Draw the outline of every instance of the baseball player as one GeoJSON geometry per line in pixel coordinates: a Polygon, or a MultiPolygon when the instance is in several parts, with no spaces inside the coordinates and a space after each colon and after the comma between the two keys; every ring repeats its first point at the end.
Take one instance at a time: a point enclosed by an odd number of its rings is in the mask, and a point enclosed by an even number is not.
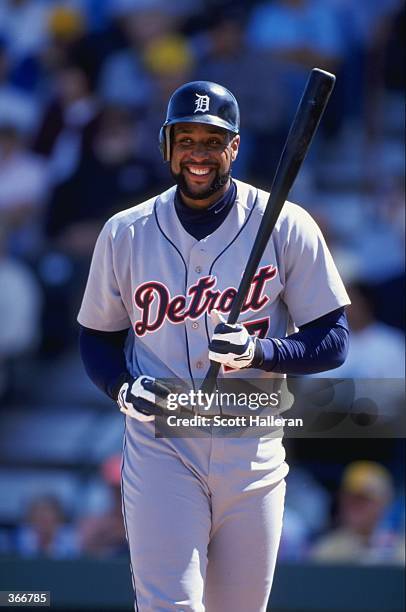
{"type": "Polygon", "coordinates": [[[166,379],[180,380],[197,389],[212,359],[222,364],[220,377],[272,378],[287,374],[315,373],[339,366],[347,356],[348,330],[344,308],[350,301],[319,229],[310,216],[300,206],[286,202],[261,261],[242,310],[241,321],[235,325],[225,323],[267,202],[268,193],[231,178],[231,168],[239,152],[239,109],[235,97],[221,85],[200,80],[182,85],[171,97],[160,136],[160,146],[175,183],[171,189],[108,219],[97,241],[80,312],[82,360],[91,379],[117,403],[125,416],[124,453],[122,473],[123,513],[129,545],[136,611],[149,612],[176,610],[202,612],[258,612],[267,609],[281,531],[287,466],[281,437],[235,437],[215,434],[210,426],[205,437],[155,437],[155,419],[164,412],[162,401],[170,390],[166,379]]]}

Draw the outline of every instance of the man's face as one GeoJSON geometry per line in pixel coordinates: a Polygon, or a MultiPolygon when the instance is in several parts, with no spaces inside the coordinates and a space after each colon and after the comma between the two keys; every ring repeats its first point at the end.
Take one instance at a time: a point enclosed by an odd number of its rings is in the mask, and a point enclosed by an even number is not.
{"type": "Polygon", "coordinates": [[[389,502],[383,497],[375,497],[363,492],[355,493],[348,491],[342,491],[340,497],[340,513],[343,524],[356,533],[363,535],[369,535],[373,532],[382,516],[385,509],[389,502]]]}
{"type": "Polygon", "coordinates": [[[173,126],[171,160],[170,167],[173,178],[178,185],[187,204],[195,208],[207,208],[227,190],[229,185],[231,165],[238,155],[239,136],[233,136],[224,129],[214,126],[196,123],[180,123],[173,126]]]}

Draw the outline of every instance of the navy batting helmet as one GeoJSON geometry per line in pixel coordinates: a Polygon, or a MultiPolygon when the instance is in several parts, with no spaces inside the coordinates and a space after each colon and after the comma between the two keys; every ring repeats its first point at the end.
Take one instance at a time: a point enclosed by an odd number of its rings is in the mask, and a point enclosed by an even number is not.
{"type": "Polygon", "coordinates": [[[187,83],[180,87],[174,92],[169,100],[166,119],[160,131],[159,140],[164,161],[170,161],[171,143],[171,125],[181,122],[194,123],[203,123],[218,126],[235,134],[239,134],[239,109],[237,101],[232,93],[221,85],[207,81],[196,81],[187,83]]]}

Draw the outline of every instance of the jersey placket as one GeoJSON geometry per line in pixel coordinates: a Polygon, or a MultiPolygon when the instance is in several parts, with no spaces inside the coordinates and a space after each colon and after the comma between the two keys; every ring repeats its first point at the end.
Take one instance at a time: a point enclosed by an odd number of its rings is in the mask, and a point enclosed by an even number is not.
{"type": "MultiPolygon", "coordinates": [[[[193,299],[193,295],[188,297],[189,309],[191,305],[192,309],[189,315],[185,320],[186,331],[189,347],[190,362],[194,378],[199,379],[203,379],[209,365],[207,346],[208,342],[205,326],[205,311],[200,313],[200,307],[203,303],[204,297],[198,301],[193,299]],[[198,308],[193,307],[194,302],[198,308]]],[[[209,277],[209,271],[211,259],[203,242],[198,242],[190,251],[187,276],[187,284],[189,288],[194,287],[205,278],[209,277]]]]}

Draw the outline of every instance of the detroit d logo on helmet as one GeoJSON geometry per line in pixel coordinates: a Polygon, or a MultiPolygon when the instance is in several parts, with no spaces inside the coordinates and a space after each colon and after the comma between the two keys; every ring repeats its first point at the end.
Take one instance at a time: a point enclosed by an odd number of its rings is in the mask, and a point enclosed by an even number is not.
{"type": "Polygon", "coordinates": [[[195,108],[195,109],[194,113],[199,112],[204,112],[202,113],[209,111],[209,107],[210,99],[208,95],[200,95],[196,93],[195,108]]]}

